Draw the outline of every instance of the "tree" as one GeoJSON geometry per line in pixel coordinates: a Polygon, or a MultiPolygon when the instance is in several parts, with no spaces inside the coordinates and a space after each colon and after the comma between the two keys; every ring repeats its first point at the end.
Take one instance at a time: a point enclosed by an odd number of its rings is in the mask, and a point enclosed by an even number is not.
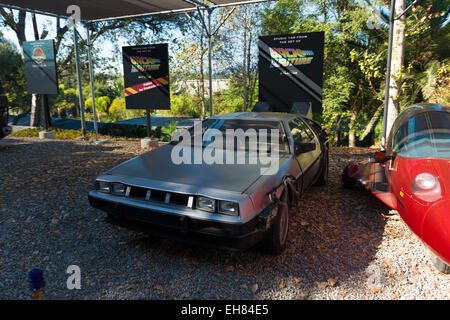
{"type": "Polygon", "coordinates": [[[20,111],[29,111],[29,105],[30,101],[28,96],[25,91],[25,86],[24,67],[22,61],[21,55],[13,45],[5,39],[0,32],[0,83],[2,83],[3,88],[10,102],[9,107],[20,111]],[[27,105],[28,110],[23,108],[27,105]]]}
{"type": "Polygon", "coordinates": [[[404,66],[405,33],[406,23],[406,15],[402,13],[405,9],[405,0],[395,0],[395,21],[393,27],[393,46],[391,63],[389,92],[386,117],[387,117],[386,124],[386,135],[388,135],[400,109],[400,98],[404,66]]]}

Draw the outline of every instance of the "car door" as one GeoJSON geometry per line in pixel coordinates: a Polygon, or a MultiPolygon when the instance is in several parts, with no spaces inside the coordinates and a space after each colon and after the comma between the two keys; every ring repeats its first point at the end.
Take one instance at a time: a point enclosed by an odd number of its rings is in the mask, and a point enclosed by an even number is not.
{"type": "Polygon", "coordinates": [[[294,145],[297,143],[302,143],[311,142],[316,144],[315,150],[297,155],[296,158],[302,170],[303,174],[302,192],[303,192],[312,185],[319,171],[320,167],[320,157],[321,153],[320,142],[317,137],[308,125],[300,118],[296,118],[288,122],[289,129],[292,135],[294,145]]]}

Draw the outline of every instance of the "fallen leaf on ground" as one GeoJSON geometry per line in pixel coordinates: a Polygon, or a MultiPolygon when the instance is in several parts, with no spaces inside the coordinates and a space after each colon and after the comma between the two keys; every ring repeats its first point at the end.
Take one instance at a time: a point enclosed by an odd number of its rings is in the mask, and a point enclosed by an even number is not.
{"type": "Polygon", "coordinates": [[[328,284],[329,283],[323,282],[318,282],[317,285],[319,289],[323,289],[327,288],[328,284]]]}
{"type": "Polygon", "coordinates": [[[234,270],[234,266],[231,265],[226,267],[226,271],[230,272],[234,270]]]}
{"type": "Polygon", "coordinates": [[[330,286],[333,287],[336,285],[337,281],[336,279],[330,278],[331,279],[327,279],[329,280],[327,281],[330,286]]]}
{"type": "Polygon", "coordinates": [[[379,293],[383,292],[383,289],[376,287],[375,287],[371,289],[372,293],[379,293]]]}
{"type": "Polygon", "coordinates": [[[132,284],[128,286],[127,289],[128,290],[135,290],[139,287],[138,286],[137,284],[132,284]]]}

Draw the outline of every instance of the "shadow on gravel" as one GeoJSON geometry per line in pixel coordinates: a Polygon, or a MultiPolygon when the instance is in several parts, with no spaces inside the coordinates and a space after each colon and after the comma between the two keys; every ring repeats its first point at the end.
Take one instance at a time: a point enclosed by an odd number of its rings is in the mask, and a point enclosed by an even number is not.
{"type": "Polygon", "coordinates": [[[105,214],[90,207],[86,196],[96,176],[108,169],[141,153],[137,142],[125,142],[97,145],[67,141],[46,141],[7,138],[0,143],[0,172],[3,183],[0,195],[0,240],[3,259],[0,270],[7,281],[0,283],[1,297],[22,298],[28,295],[27,284],[24,280],[28,271],[37,266],[44,268],[48,278],[46,296],[50,298],[67,299],[81,298],[94,299],[256,299],[304,299],[312,296],[319,282],[335,279],[339,284],[364,271],[374,257],[381,242],[385,224],[384,216],[389,210],[364,189],[347,190],[341,187],[340,175],[347,162],[365,160],[369,149],[332,149],[330,156],[330,180],[327,186],[313,188],[293,207],[288,249],[280,256],[269,255],[256,248],[245,252],[234,253],[186,245],[172,241],[158,239],[104,223],[105,214]],[[68,291],[65,287],[67,265],[78,264],[83,272],[83,290],[68,291]]]}

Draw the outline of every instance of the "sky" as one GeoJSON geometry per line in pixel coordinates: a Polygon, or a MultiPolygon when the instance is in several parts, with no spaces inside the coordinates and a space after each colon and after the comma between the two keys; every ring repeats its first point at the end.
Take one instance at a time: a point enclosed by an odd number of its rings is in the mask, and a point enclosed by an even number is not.
{"type": "MultiPolygon", "coordinates": [[[[113,56],[118,53],[114,49],[115,46],[121,47],[129,45],[127,39],[122,38],[118,38],[114,43],[110,41],[98,40],[101,45],[101,57],[108,58],[112,64],[113,56]]],[[[37,23],[39,31],[41,34],[43,29],[49,30],[46,39],[54,39],[56,36],[56,18],[44,16],[45,15],[36,15],[37,23]]],[[[0,31],[1,31],[6,39],[16,46],[17,50],[19,47],[17,38],[14,32],[8,27],[1,27],[0,31]]],[[[26,29],[25,31],[27,40],[34,40],[34,33],[30,14],[27,14],[26,29]]],[[[68,31],[65,36],[64,40],[68,44],[73,44],[74,38],[72,31],[68,31]]],[[[83,38],[86,39],[86,32],[85,28],[78,27],[78,31],[83,38]]],[[[174,32],[171,36],[174,37],[181,37],[181,33],[174,32]]],[[[122,73],[121,65],[117,70],[120,73],[122,73]]],[[[98,48],[100,46],[97,42],[93,44],[98,48]]],[[[99,72],[101,71],[98,66],[95,72],[99,72]]],[[[61,23],[66,23],[63,19],[61,23]]],[[[121,57],[117,57],[120,62],[121,57]]],[[[17,14],[16,10],[13,11],[17,14]]]]}

